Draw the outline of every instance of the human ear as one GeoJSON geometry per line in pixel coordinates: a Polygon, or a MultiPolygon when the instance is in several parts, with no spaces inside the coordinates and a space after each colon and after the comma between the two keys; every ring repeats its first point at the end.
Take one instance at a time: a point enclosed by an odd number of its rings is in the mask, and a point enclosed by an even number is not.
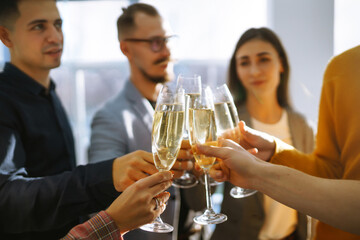
{"type": "Polygon", "coordinates": [[[120,49],[124,55],[128,58],[130,58],[131,54],[130,56],[130,50],[128,45],[127,42],[123,41],[120,41],[120,49]]]}
{"type": "Polygon", "coordinates": [[[128,49],[127,45],[124,41],[120,41],[120,49],[124,55],[126,55],[128,51],[128,49]]]}
{"type": "Polygon", "coordinates": [[[2,26],[0,26],[0,39],[6,47],[10,48],[11,46],[12,48],[12,41],[10,40],[10,36],[8,35],[10,35],[9,31],[6,27],[2,26]]]}

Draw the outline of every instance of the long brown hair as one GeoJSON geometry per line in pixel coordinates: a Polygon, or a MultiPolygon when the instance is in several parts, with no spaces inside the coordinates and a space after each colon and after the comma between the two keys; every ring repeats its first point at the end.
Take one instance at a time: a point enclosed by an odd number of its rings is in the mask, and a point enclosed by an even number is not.
{"type": "Polygon", "coordinates": [[[244,44],[249,41],[254,39],[258,39],[270,43],[274,47],[278,54],[284,70],[280,75],[280,83],[277,89],[277,99],[280,106],[284,108],[291,108],[288,89],[290,68],[286,52],[280,40],[276,34],[271,30],[267,28],[264,27],[260,28],[251,28],[244,32],[238,41],[230,61],[230,64],[228,72],[228,84],[231,92],[237,105],[245,104],[246,98],[246,90],[243,85],[237,73],[236,66],[236,53],[239,48],[244,44]]]}

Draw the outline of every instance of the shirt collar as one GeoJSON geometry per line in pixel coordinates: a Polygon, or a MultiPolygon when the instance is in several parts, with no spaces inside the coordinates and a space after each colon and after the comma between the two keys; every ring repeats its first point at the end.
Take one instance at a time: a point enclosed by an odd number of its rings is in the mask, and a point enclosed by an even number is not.
{"type": "MultiPolygon", "coordinates": [[[[32,78],[23,72],[14,65],[8,62],[7,62],[4,67],[3,72],[4,75],[9,77],[5,77],[5,81],[15,86],[31,92],[37,95],[41,94],[46,92],[46,88],[37,82],[32,78]]],[[[55,90],[55,84],[51,79],[50,84],[49,92],[55,90]]]]}

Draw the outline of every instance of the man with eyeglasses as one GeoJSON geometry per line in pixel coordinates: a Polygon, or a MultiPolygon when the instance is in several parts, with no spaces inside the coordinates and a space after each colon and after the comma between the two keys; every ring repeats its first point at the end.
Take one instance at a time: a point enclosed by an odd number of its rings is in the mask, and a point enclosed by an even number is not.
{"type": "MultiPolygon", "coordinates": [[[[167,42],[172,38],[163,19],[155,8],[147,4],[137,3],[123,9],[123,13],[117,20],[118,36],[122,53],[127,57],[130,69],[129,79],[119,94],[95,114],[92,125],[91,145],[89,151],[89,161],[94,163],[113,156],[120,156],[138,150],[151,151],[151,135],[154,110],[157,97],[162,85],[173,78],[171,53],[167,42]]],[[[161,216],[164,222],[170,223],[175,228],[173,233],[152,233],[139,230],[132,231],[126,235],[124,239],[140,239],[144,240],[151,239],[157,240],[166,239],[177,239],[177,228],[179,216],[180,195],[179,190],[172,187],[168,190],[171,194],[166,210],[161,216]]],[[[184,170],[190,170],[193,166],[191,161],[177,161],[172,169],[175,177],[180,177],[184,170]]],[[[179,159],[191,159],[192,155],[189,150],[182,149],[179,154],[179,159]]]]}

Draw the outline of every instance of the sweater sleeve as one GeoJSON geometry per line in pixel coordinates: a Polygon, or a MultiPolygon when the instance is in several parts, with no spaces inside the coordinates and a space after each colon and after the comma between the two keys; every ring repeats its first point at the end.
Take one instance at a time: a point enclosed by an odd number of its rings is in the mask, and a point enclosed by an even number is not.
{"type": "Polygon", "coordinates": [[[310,154],[305,154],[296,150],[290,150],[282,147],[284,144],[276,140],[277,149],[275,154],[270,161],[270,162],[291,167],[311,175],[326,178],[341,178],[343,169],[340,160],[341,151],[337,139],[335,128],[334,110],[333,107],[335,103],[333,102],[335,91],[335,85],[330,73],[333,67],[331,63],[330,63],[325,73],[320,102],[319,113],[318,132],[316,142],[316,146],[314,152],[310,154]]]}

